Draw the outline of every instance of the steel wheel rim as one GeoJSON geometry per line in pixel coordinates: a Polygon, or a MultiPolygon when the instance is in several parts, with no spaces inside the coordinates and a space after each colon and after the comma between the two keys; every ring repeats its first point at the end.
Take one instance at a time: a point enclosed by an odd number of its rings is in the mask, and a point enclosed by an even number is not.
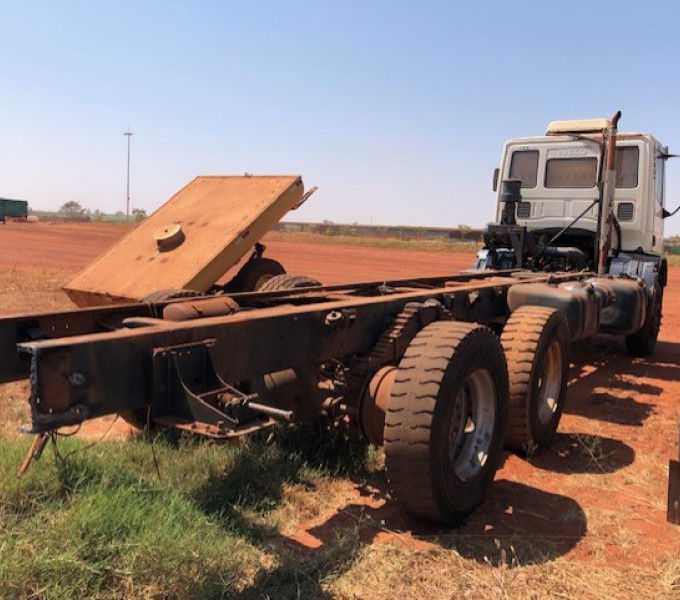
{"type": "Polygon", "coordinates": [[[453,414],[450,425],[449,437],[450,441],[449,457],[456,477],[462,481],[467,481],[478,475],[485,467],[493,440],[496,421],[496,387],[492,376],[487,369],[477,369],[468,375],[463,383],[457,396],[454,401],[453,414]]]}
{"type": "Polygon", "coordinates": [[[544,426],[548,425],[554,417],[558,408],[558,401],[561,388],[563,372],[562,350],[558,341],[554,340],[549,347],[542,365],[541,372],[537,385],[537,416],[540,423],[544,426]]]}

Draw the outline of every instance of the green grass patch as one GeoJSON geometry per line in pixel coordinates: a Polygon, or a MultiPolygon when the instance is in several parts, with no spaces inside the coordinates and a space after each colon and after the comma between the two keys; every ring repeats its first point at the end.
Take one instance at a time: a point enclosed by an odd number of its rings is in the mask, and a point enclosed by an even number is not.
{"type": "Polygon", "coordinates": [[[239,447],[214,445],[189,438],[163,436],[155,441],[140,439],[122,443],[101,443],[89,448],[86,442],[69,438],[58,439],[58,457],[48,444],[41,461],[33,465],[23,480],[14,476],[31,440],[0,439],[0,598],[225,598],[295,597],[300,589],[303,597],[318,597],[321,585],[358,552],[359,540],[352,532],[345,532],[313,557],[291,547],[281,532],[297,500],[290,490],[301,489],[321,506],[324,486],[333,476],[370,477],[365,465],[366,452],[350,452],[348,446],[360,442],[344,432],[329,435],[314,425],[302,430],[282,430],[273,441],[262,436],[239,447]]]}
{"type": "MultiPolygon", "coordinates": [[[[230,527],[228,521],[210,517],[192,497],[191,489],[196,483],[196,476],[179,487],[152,475],[150,446],[142,442],[123,444],[102,444],[85,453],[83,442],[66,440],[59,442],[61,452],[75,453],[60,461],[52,458],[48,449],[44,461],[34,466],[24,480],[17,481],[8,470],[16,468],[26,443],[0,441],[0,460],[3,466],[2,481],[8,483],[0,493],[0,598],[14,598],[34,596],[48,598],[195,597],[220,597],[225,590],[238,591],[257,568],[260,551],[248,543],[230,527]]],[[[174,451],[173,463],[191,463],[206,450],[195,448],[181,453],[174,451]]],[[[227,452],[219,459],[203,458],[210,464],[227,461],[233,454],[227,452]]],[[[169,448],[159,449],[166,461],[169,448]]]]}

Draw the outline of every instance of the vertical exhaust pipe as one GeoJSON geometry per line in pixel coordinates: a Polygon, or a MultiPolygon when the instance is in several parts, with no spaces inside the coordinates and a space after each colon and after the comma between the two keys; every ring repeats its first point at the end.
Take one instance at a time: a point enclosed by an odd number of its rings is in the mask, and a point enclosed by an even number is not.
{"type": "Polygon", "coordinates": [[[604,190],[602,202],[600,209],[599,253],[598,262],[598,275],[603,276],[606,274],[608,255],[611,247],[611,243],[613,222],[613,206],[616,183],[616,154],[617,128],[618,122],[621,116],[621,112],[617,111],[613,116],[609,124],[607,139],[607,145],[606,168],[604,178],[604,190]]]}

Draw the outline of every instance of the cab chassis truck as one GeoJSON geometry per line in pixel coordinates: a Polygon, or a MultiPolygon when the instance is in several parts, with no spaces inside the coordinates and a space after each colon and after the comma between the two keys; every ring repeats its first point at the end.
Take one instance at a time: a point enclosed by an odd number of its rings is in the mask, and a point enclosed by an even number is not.
{"type": "Polygon", "coordinates": [[[296,423],[321,415],[356,424],[371,443],[384,446],[387,476],[392,493],[404,509],[417,516],[449,524],[460,523],[482,501],[495,475],[504,446],[517,451],[547,446],[555,432],[565,403],[570,343],[603,332],[625,335],[630,355],[650,355],[658,334],[667,267],[662,255],[663,169],[668,153],[650,134],[617,134],[618,113],[610,120],[554,122],[545,136],[511,141],[506,145],[498,174],[497,219],[488,228],[475,268],[451,276],[326,286],[302,276],[280,275],[269,280],[264,292],[231,294],[217,288],[207,295],[179,298],[173,293],[146,301],[0,318],[0,380],[4,382],[29,377],[31,422],[24,430],[37,435],[23,468],[42,451],[50,432],[115,412],[136,426],[167,426],[225,441],[281,423],[296,423]]]}

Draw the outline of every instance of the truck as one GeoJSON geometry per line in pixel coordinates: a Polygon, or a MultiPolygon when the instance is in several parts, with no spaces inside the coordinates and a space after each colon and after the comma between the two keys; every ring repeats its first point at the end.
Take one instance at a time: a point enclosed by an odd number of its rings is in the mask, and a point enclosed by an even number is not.
{"type": "Polygon", "coordinates": [[[7,218],[26,220],[28,217],[28,202],[24,200],[17,200],[2,198],[0,198],[0,220],[5,224],[7,218]]]}
{"type": "Polygon", "coordinates": [[[113,303],[59,312],[17,315],[0,319],[0,382],[29,377],[31,421],[24,430],[36,436],[23,468],[41,452],[51,431],[115,412],[137,427],[168,427],[226,441],[282,423],[294,424],[319,417],[359,427],[368,442],[383,447],[390,492],[408,513],[446,524],[459,524],[482,502],[493,480],[504,447],[520,453],[535,452],[551,443],[565,405],[571,343],[604,332],[623,335],[632,357],[653,353],[660,325],[668,267],[662,252],[665,162],[669,151],[649,134],[618,133],[619,112],[611,119],[552,122],[545,136],[508,141],[495,176],[496,218],[486,229],[484,245],[473,268],[446,276],[324,286],[303,276],[283,274],[272,277],[257,291],[235,293],[218,285],[200,295],[161,294],[141,302],[113,303]]]}

